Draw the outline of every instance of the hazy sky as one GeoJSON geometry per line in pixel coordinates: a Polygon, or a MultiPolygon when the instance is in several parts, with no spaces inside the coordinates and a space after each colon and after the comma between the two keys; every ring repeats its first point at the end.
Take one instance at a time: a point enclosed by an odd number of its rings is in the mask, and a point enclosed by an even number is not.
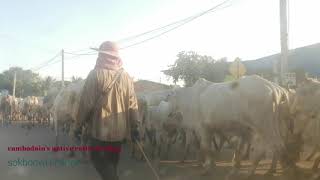
{"type": "MultiPolygon", "coordinates": [[[[67,0],[56,0],[52,1],[36,0],[12,0],[8,1],[0,0],[0,71],[7,69],[11,66],[20,66],[26,69],[35,67],[48,60],[55,55],[63,48],[67,51],[75,51],[97,46],[105,40],[117,40],[165,25],[169,23],[198,13],[222,2],[222,0],[107,0],[67,0]]],[[[250,60],[280,52],[279,7],[279,0],[231,0],[230,7],[204,16],[165,35],[137,46],[126,49],[121,52],[125,67],[135,78],[152,80],[165,82],[165,76],[159,72],[175,61],[178,52],[192,50],[202,54],[210,55],[216,58],[227,57],[231,61],[237,56],[245,60],[250,60]]],[[[320,24],[318,24],[320,0],[290,0],[289,5],[290,9],[289,30],[289,48],[294,48],[320,42],[320,24]]],[[[71,59],[72,55],[66,55],[65,76],[68,80],[72,75],[85,77],[95,64],[96,56],[83,56],[71,59]]],[[[42,69],[38,71],[42,76],[51,75],[58,79],[61,78],[61,63],[57,64],[42,69]]]]}

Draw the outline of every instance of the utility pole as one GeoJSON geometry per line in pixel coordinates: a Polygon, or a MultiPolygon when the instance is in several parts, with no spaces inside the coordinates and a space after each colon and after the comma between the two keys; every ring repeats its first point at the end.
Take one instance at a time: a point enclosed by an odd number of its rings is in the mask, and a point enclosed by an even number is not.
{"type": "Polygon", "coordinates": [[[288,73],[288,34],[287,29],[288,31],[287,20],[287,0],[280,0],[280,28],[281,46],[281,50],[280,67],[280,75],[281,85],[283,82],[285,73],[288,73]]]}
{"type": "Polygon", "coordinates": [[[61,85],[63,89],[64,87],[64,52],[63,48],[61,52],[62,62],[62,76],[61,85]]]}
{"type": "Polygon", "coordinates": [[[275,59],[273,62],[273,79],[275,83],[279,85],[279,63],[280,65],[279,61],[280,63],[279,59],[275,59]]]}
{"type": "Polygon", "coordinates": [[[13,93],[12,94],[14,98],[15,96],[16,82],[16,72],[14,72],[13,86],[13,93]]]}
{"type": "Polygon", "coordinates": [[[240,77],[240,72],[239,61],[241,60],[238,60],[237,63],[237,79],[241,78],[240,77]]]}

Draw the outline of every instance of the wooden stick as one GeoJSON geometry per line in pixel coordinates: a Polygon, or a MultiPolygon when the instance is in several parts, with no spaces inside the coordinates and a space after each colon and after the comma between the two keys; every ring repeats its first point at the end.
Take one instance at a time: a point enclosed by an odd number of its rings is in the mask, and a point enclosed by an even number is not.
{"type": "Polygon", "coordinates": [[[144,152],[144,151],[142,147],[138,141],[136,141],[137,144],[145,159],[148,165],[152,171],[155,176],[157,180],[160,180],[160,178],[156,171],[152,165],[148,158],[144,152]]]}

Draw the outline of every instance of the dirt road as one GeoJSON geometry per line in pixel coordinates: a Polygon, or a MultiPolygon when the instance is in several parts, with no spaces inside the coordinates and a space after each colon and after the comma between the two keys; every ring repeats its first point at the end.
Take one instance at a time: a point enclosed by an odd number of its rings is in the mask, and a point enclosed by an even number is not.
{"type": "MultiPolygon", "coordinates": [[[[9,161],[15,160],[18,158],[22,158],[30,160],[63,159],[69,159],[63,151],[58,153],[50,152],[8,152],[8,146],[20,146],[41,145],[54,146],[55,144],[54,133],[50,129],[42,127],[36,127],[29,131],[28,130],[15,125],[16,126],[2,127],[0,129],[0,140],[1,144],[0,155],[0,180],[17,180],[21,179],[26,180],[69,180],[73,179],[80,180],[101,180],[90,163],[84,162],[74,167],[41,167],[9,166],[9,161]]],[[[227,178],[227,174],[231,169],[231,164],[229,160],[225,161],[219,160],[216,168],[212,170],[211,175],[205,176],[201,175],[202,169],[197,163],[169,163],[171,162],[161,163],[159,173],[161,176],[161,180],[210,180],[215,179],[219,180],[228,179],[234,179],[236,180],[243,179],[250,164],[249,162],[244,162],[243,167],[240,172],[240,175],[227,178]]],[[[131,159],[128,152],[128,147],[124,146],[120,162],[119,172],[121,180],[155,180],[155,178],[145,162],[131,159]]],[[[268,177],[263,175],[270,165],[270,160],[266,160],[261,163],[253,180],[275,180],[286,179],[281,174],[281,170],[278,166],[278,174],[273,177],[268,177]]],[[[65,145],[70,144],[66,137],[61,135],[59,138],[61,145],[65,145]]],[[[304,168],[310,168],[311,164],[310,162],[302,162],[298,164],[304,168]]],[[[303,170],[306,174],[308,174],[296,179],[308,179],[309,170],[303,170]]]]}

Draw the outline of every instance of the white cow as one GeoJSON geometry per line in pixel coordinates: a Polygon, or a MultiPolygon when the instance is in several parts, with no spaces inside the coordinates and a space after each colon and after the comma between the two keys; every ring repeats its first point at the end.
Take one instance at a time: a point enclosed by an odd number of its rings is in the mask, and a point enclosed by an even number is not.
{"type": "Polygon", "coordinates": [[[169,103],[163,101],[162,100],[158,106],[148,106],[148,113],[144,127],[145,129],[145,135],[146,139],[149,143],[151,146],[151,151],[152,157],[155,157],[155,155],[158,159],[160,156],[162,143],[164,143],[165,139],[165,133],[163,128],[163,124],[166,122],[169,115],[170,111],[169,103]]]}
{"type": "MultiPolygon", "coordinates": [[[[296,89],[296,94],[293,105],[291,106],[290,113],[294,115],[294,133],[298,134],[302,134],[302,138],[306,144],[306,145],[310,145],[314,147],[319,146],[319,130],[320,124],[319,126],[320,114],[320,82],[316,80],[311,79],[307,79],[296,89]]],[[[316,169],[320,161],[320,157],[317,157],[313,168],[316,169]]],[[[320,173],[319,170],[315,176],[315,179],[320,177],[320,173]]]]}
{"type": "Polygon", "coordinates": [[[10,95],[5,95],[7,96],[2,96],[0,100],[0,111],[5,120],[8,121],[17,120],[18,110],[18,99],[10,95]]]}
{"type": "Polygon", "coordinates": [[[166,90],[162,90],[156,91],[145,93],[143,93],[137,94],[138,98],[141,98],[145,100],[147,104],[147,106],[155,106],[159,105],[161,101],[165,101],[167,98],[172,92],[171,88],[166,90]]]}
{"type": "Polygon", "coordinates": [[[287,161],[282,161],[283,166],[287,167],[293,165],[294,160],[287,153],[287,138],[289,138],[292,128],[292,122],[285,113],[281,113],[289,110],[289,108],[291,97],[289,92],[281,87],[258,76],[255,75],[242,78],[235,82],[221,83],[214,84],[210,86],[201,94],[200,99],[201,123],[199,123],[201,131],[201,145],[202,149],[206,154],[206,161],[205,165],[210,165],[212,160],[208,153],[209,151],[209,140],[211,135],[212,129],[216,128],[231,127],[234,125],[239,123],[246,126],[251,129],[261,137],[266,144],[270,146],[274,153],[282,153],[287,161]]]}
{"type": "Polygon", "coordinates": [[[68,133],[73,132],[72,128],[74,128],[74,124],[76,123],[76,118],[78,111],[82,89],[84,85],[85,81],[78,81],[80,82],[73,83],[61,90],[59,94],[56,97],[53,105],[51,111],[53,115],[53,122],[56,135],[56,143],[58,143],[58,134],[60,125],[63,125],[63,129],[65,133],[68,133]]]}
{"type": "Polygon", "coordinates": [[[23,110],[22,112],[25,117],[34,124],[35,120],[36,122],[37,114],[37,110],[39,105],[39,101],[37,97],[33,96],[29,96],[25,98],[24,97],[23,104],[23,110]]]}
{"type": "Polygon", "coordinates": [[[200,122],[199,115],[200,117],[200,95],[208,86],[213,84],[213,83],[202,78],[200,78],[192,87],[180,88],[174,89],[172,93],[168,96],[168,101],[170,104],[171,111],[174,116],[178,115],[178,117],[172,118],[179,121],[173,123],[177,128],[182,130],[184,134],[185,141],[184,148],[184,159],[191,147],[195,147],[199,138],[199,132],[197,127],[197,123],[200,122]]]}
{"type": "Polygon", "coordinates": [[[182,113],[184,119],[183,122],[187,127],[193,127],[200,134],[201,140],[201,147],[205,160],[204,166],[208,170],[213,163],[211,157],[211,148],[212,136],[216,129],[238,129],[240,125],[252,130],[263,138],[264,142],[269,145],[271,149],[276,152],[284,152],[286,149],[286,138],[290,135],[291,122],[287,116],[280,112],[285,110],[289,111],[289,106],[291,98],[290,93],[286,90],[268,81],[257,76],[248,76],[233,82],[219,83],[212,83],[204,81],[198,82],[193,86],[176,92],[173,98],[169,98],[172,103],[174,108],[182,113]]]}

